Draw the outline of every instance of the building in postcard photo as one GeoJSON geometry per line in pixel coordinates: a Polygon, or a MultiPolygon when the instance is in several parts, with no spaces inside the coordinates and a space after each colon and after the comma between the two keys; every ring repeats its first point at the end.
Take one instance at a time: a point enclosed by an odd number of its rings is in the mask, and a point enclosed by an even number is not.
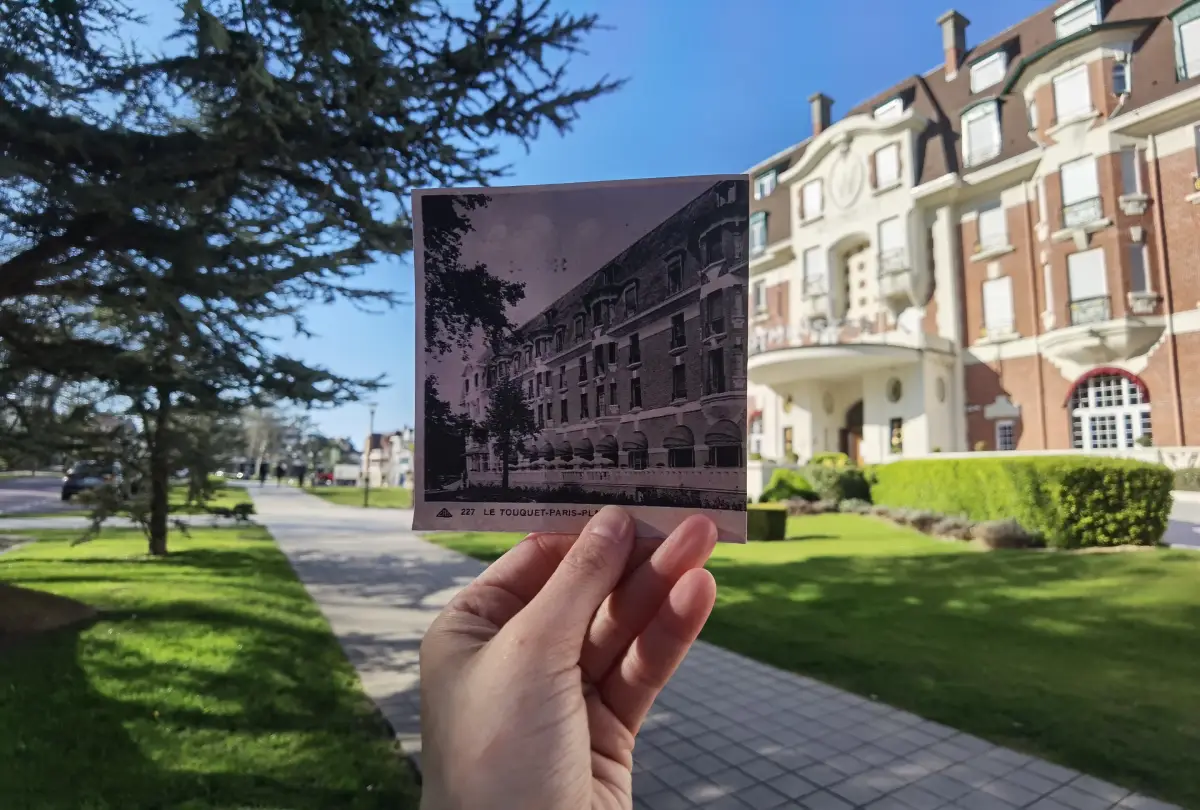
{"type": "Polygon", "coordinates": [[[1191,0],[1065,0],[984,41],[971,41],[968,19],[952,11],[929,23],[932,72],[905,78],[837,119],[833,100],[818,92],[810,98],[813,135],[752,167],[750,286],[749,452],[768,460],[804,460],[821,451],[842,451],[864,463],[958,451],[1124,451],[1152,445],[1164,452],[1200,446],[1200,309],[1200,1],[1191,0]]]}
{"type": "MultiPolygon", "coordinates": [[[[510,326],[489,334],[479,329],[460,351],[426,353],[427,376],[436,378],[434,392],[426,385],[426,456],[439,450],[428,442],[439,431],[429,415],[444,411],[464,436],[460,447],[450,447],[427,467],[424,481],[426,501],[604,503],[744,509],[746,473],[746,391],[748,232],[748,179],[680,180],[488,191],[487,203],[467,213],[472,225],[461,237],[463,256],[486,263],[488,272],[524,286],[505,311],[510,326]],[[511,269],[505,256],[522,253],[511,269]]],[[[426,237],[441,224],[426,217],[421,225],[426,237]]]]}

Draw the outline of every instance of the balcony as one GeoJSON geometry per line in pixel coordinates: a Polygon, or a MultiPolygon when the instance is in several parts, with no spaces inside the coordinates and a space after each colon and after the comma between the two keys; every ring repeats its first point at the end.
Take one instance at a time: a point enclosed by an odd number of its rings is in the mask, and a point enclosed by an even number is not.
{"type": "Polygon", "coordinates": [[[1083,228],[1103,219],[1103,212],[1102,201],[1100,197],[1093,197],[1064,206],[1062,220],[1064,229],[1083,228]]]}
{"type": "Polygon", "coordinates": [[[620,420],[621,409],[619,404],[608,404],[600,407],[598,410],[596,421],[600,423],[606,423],[620,420]]]}
{"type": "Polygon", "coordinates": [[[905,271],[909,269],[909,262],[907,252],[904,248],[896,248],[881,252],[879,255],[879,272],[881,276],[905,271]]]}
{"type": "Polygon", "coordinates": [[[1070,312],[1070,321],[1072,326],[1077,326],[1107,321],[1111,319],[1111,306],[1109,296],[1099,296],[1070,302],[1069,308],[1070,312]]]}
{"type": "Polygon", "coordinates": [[[722,336],[726,335],[726,322],[724,317],[715,317],[704,324],[704,334],[706,338],[710,338],[722,336]]]}

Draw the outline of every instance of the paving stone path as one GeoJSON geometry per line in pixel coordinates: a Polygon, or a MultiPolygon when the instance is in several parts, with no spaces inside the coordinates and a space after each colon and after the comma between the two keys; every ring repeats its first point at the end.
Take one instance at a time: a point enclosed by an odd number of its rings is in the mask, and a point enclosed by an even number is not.
{"type": "MultiPolygon", "coordinates": [[[[1177,810],[1103,781],[992,744],[916,716],[702,643],[696,645],[657,703],[639,739],[635,755],[635,803],[641,809],[773,810],[777,808],[903,810],[1177,810]]],[[[411,512],[338,507],[293,489],[251,488],[261,523],[268,527],[330,622],[371,697],[392,723],[403,746],[419,760],[418,647],[422,633],[449,597],[484,569],[480,563],[423,541],[410,531],[411,512]]]]}

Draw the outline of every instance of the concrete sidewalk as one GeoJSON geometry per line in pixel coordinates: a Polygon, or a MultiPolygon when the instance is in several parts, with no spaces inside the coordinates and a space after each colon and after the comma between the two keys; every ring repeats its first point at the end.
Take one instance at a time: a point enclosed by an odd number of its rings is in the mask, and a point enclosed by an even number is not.
{"type": "MultiPolygon", "coordinates": [[[[1024,755],[820,683],[699,642],[657,702],[636,746],[635,806],[649,810],[697,807],[738,810],[801,807],[813,810],[935,810],[955,808],[966,810],[1174,810],[1172,806],[1132,794],[1114,785],[1024,755]]],[[[480,563],[425,542],[411,532],[411,512],[338,507],[294,489],[251,489],[262,523],[270,530],[329,620],[368,692],[393,724],[405,748],[419,756],[418,646],[423,632],[449,598],[484,568],[480,563]]]]}

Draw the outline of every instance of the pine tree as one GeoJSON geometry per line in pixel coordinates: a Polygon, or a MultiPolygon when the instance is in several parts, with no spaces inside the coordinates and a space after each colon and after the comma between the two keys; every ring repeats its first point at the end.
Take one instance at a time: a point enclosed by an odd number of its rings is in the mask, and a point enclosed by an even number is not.
{"type": "Polygon", "coordinates": [[[510,0],[476,0],[465,14],[450,0],[400,0],[384,4],[321,0],[186,0],[175,23],[170,53],[152,53],[136,41],[138,21],[119,0],[58,0],[51,2],[0,2],[0,337],[12,368],[36,370],[67,381],[96,380],[127,404],[143,432],[150,489],[150,552],[167,552],[168,491],[176,417],[223,413],[267,403],[339,405],[381,385],[381,380],[347,378],[276,351],[267,331],[283,319],[305,334],[304,307],[345,298],[365,308],[396,305],[392,290],[363,288],[356,280],[364,265],[401,256],[412,247],[407,192],[425,186],[485,185],[503,175],[495,160],[498,139],[532,140],[544,125],[566,130],[581,104],[619,85],[606,79],[576,88],[566,81],[564,63],[596,24],[594,16],[551,13],[547,5],[510,0]],[[72,318],[69,330],[46,325],[49,310],[72,318]]]}

